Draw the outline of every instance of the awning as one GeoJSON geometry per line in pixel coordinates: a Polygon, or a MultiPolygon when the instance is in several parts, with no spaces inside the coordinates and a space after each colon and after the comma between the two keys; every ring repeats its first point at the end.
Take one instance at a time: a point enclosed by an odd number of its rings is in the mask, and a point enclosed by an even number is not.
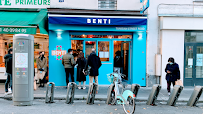
{"type": "Polygon", "coordinates": [[[48,34],[47,30],[47,10],[45,9],[43,9],[39,12],[8,12],[4,11],[0,12],[0,34],[36,34],[37,28],[37,26],[40,30],[40,33],[43,34],[48,34]]]}

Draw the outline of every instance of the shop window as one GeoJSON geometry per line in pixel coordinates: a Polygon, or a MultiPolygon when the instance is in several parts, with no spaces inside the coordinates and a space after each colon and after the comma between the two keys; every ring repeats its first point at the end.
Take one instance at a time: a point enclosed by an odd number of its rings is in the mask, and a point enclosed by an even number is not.
{"type": "Polygon", "coordinates": [[[72,40],[71,43],[71,49],[73,49],[73,55],[75,59],[81,51],[82,53],[83,51],[83,40],[72,40]]]}
{"type": "Polygon", "coordinates": [[[101,61],[109,61],[109,54],[110,56],[109,51],[109,42],[107,41],[99,41],[98,44],[98,56],[100,57],[101,61]]]}

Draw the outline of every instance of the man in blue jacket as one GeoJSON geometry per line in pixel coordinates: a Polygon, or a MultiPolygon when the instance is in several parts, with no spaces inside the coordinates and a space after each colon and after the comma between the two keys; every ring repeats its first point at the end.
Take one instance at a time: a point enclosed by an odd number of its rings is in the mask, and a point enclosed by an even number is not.
{"type": "Polygon", "coordinates": [[[173,86],[175,85],[175,81],[179,80],[180,78],[180,74],[179,65],[176,63],[175,62],[174,57],[173,59],[172,57],[168,59],[168,63],[169,62],[166,66],[165,71],[167,74],[166,73],[167,87],[169,97],[170,95],[170,88],[172,82],[173,86]]]}

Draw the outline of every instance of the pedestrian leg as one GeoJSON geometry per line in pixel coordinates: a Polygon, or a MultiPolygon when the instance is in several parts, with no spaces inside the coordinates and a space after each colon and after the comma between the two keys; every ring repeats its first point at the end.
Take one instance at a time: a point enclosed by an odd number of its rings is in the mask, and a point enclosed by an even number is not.
{"type": "Polygon", "coordinates": [[[8,74],[10,75],[10,82],[11,92],[12,90],[12,84],[13,86],[12,81],[12,74],[8,74]]]}
{"type": "Polygon", "coordinates": [[[10,81],[10,77],[7,73],[7,78],[5,84],[5,92],[8,92],[8,86],[10,81]]]}
{"type": "Polygon", "coordinates": [[[83,81],[83,89],[86,89],[85,85],[86,81],[83,81]]]}
{"type": "Polygon", "coordinates": [[[170,93],[170,89],[171,83],[170,81],[167,81],[167,87],[168,93],[170,93]]]}
{"type": "Polygon", "coordinates": [[[95,81],[96,85],[97,83],[97,92],[99,90],[98,81],[98,76],[96,76],[94,77],[95,81]]]}
{"type": "Polygon", "coordinates": [[[71,81],[74,82],[74,68],[71,68],[70,71],[71,77],[71,81]]]}
{"type": "Polygon", "coordinates": [[[69,75],[70,73],[68,68],[65,68],[66,76],[66,82],[68,86],[69,80],[69,75]]]}
{"type": "Polygon", "coordinates": [[[174,88],[175,84],[175,80],[174,82],[172,82],[174,88]]]}

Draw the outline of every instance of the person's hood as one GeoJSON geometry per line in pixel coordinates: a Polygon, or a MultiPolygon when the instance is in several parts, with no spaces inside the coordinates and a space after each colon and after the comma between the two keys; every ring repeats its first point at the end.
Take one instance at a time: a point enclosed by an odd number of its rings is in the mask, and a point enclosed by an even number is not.
{"type": "Polygon", "coordinates": [[[6,59],[13,56],[11,55],[13,54],[8,54],[4,56],[4,59],[6,59]]]}

